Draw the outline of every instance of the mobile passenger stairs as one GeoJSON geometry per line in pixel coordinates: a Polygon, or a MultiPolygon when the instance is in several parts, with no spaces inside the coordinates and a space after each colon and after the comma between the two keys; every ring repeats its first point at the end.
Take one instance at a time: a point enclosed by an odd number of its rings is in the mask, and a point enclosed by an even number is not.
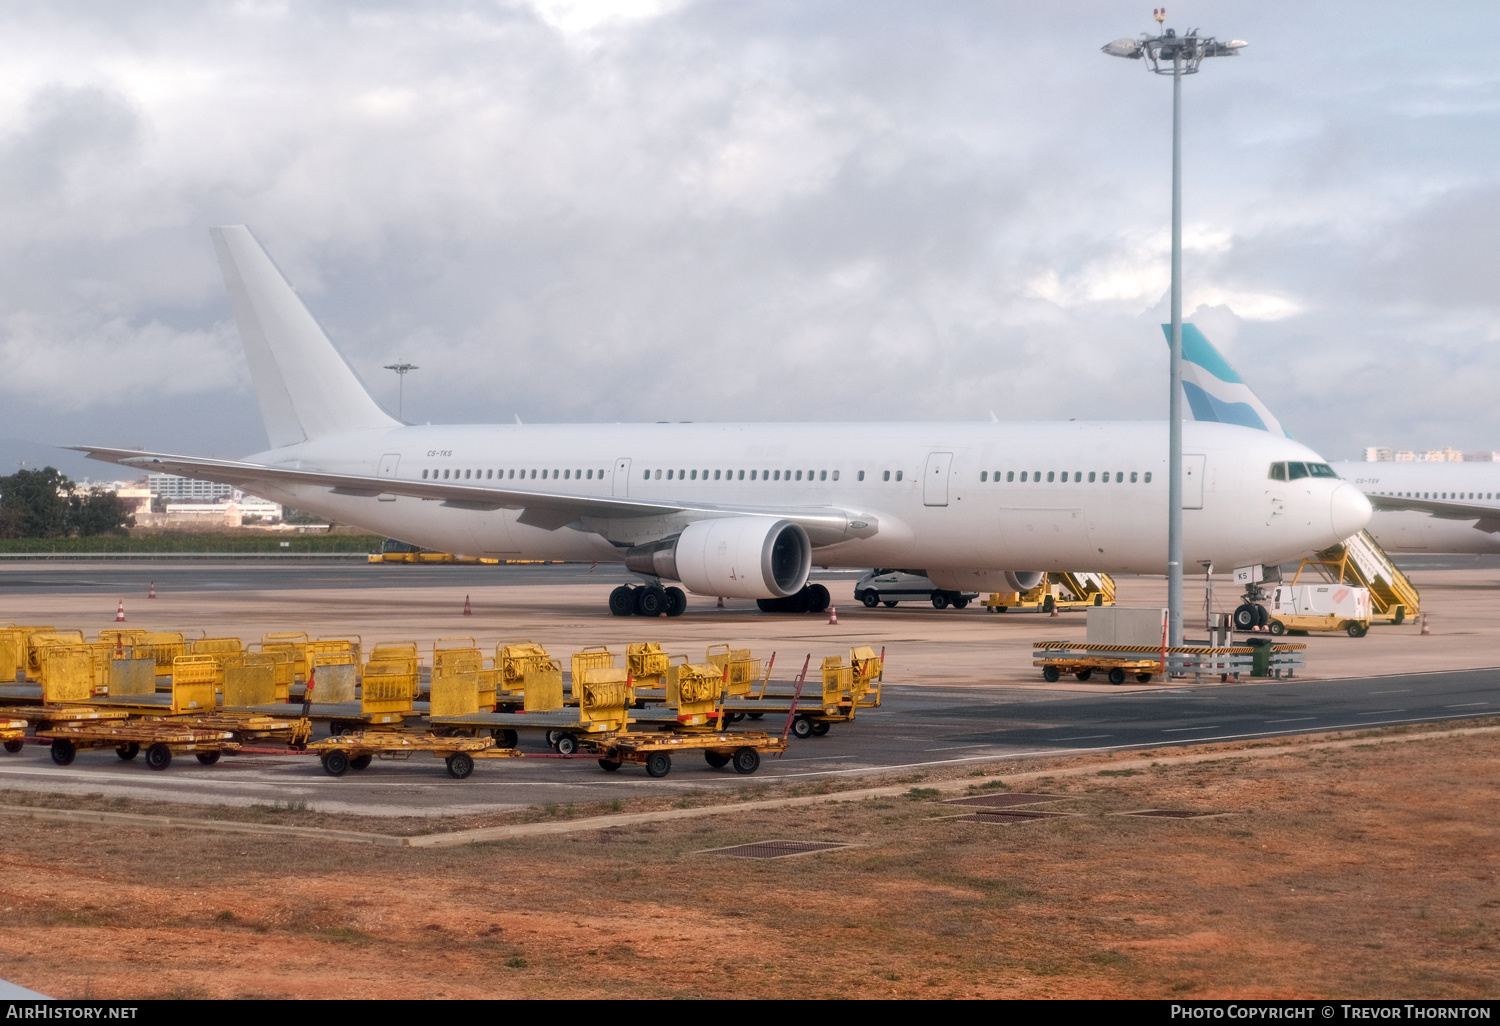
{"type": "Polygon", "coordinates": [[[1312,569],[1330,583],[1350,585],[1366,588],[1370,593],[1372,622],[1398,625],[1420,616],[1420,597],[1417,589],[1367,531],[1362,530],[1359,534],[1303,560],[1292,583],[1296,585],[1303,571],[1312,569]]]}

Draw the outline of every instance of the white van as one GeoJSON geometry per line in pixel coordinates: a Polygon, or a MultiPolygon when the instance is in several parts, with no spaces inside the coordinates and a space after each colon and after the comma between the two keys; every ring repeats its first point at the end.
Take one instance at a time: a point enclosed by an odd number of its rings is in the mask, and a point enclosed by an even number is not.
{"type": "Polygon", "coordinates": [[[888,569],[874,569],[856,581],[854,592],[855,599],[872,608],[883,602],[887,607],[893,607],[903,600],[930,600],[934,608],[943,609],[950,605],[959,609],[965,608],[980,593],[964,591],[951,591],[938,588],[929,578],[914,572],[888,569]]]}

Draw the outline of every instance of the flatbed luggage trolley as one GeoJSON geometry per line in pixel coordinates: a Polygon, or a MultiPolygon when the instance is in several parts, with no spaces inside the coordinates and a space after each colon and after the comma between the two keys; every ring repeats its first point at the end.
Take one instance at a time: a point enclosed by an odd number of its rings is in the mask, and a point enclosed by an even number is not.
{"type": "Polygon", "coordinates": [[[153,770],[164,770],[171,764],[174,754],[192,752],[203,765],[214,765],[225,751],[237,751],[240,747],[232,732],[179,726],[163,720],[131,720],[120,722],[58,724],[37,732],[37,736],[51,739],[51,758],[60,766],[71,765],[78,750],[113,748],[121,760],[133,760],[144,747],[146,765],[153,770]]]}
{"type": "Polygon", "coordinates": [[[643,765],[649,777],[665,777],[671,771],[673,754],[688,751],[701,751],[709,765],[718,768],[731,764],[739,774],[753,774],[759,768],[762,753],[782,754],[789,747],[784,739],[758,732],[721,732],[710,734],[644,733],[624,733],[598,738],[580,737],[580,744],[597,755],[600,768],[613,773],[626,763],[643,765]]]}
{"type": "Polygon", "coordinates": [[[341,776],[350,769],[363,770],[376,758],[397,761],[409,759],[413,753],[424,752],[445,760],[448,773],[456,779],[465,779],[472,773],[475,759],[519,758],[522,754],[513,748],[497,748],[493,737],[441,736],[436,734],[370,730],[346,733],[307,745],[307,750],[319,755],[324,771],[331,776],[341,776]]]}
{"type": "Polygon", "coordinates": [[[1035,642],[1034,647],[1034,665],[1041,668],[1044,681],[1057,682],[1063,674],[1073,674],[1080,682],[1089,680],[1094,671],[1102,671],[1113,686],[1123,684],[1128,675],[1133,675],[1139,683],[1149,683],[1153,677],[1163,672],[1162,649],[1144,646],[1108,645],[1077,645],[1067,642],[1035,642]]]}

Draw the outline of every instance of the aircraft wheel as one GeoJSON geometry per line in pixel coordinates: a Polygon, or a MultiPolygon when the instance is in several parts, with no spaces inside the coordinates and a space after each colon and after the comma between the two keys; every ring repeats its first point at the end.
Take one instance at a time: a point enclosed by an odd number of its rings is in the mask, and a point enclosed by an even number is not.
{"type": "Polygon", "coordinates": [[[681,589],[676,587],[669,587],[664,590],[666,600],[665,605],[665,612],[668,617],[680,617],[687,607],[687,600],[685,592],[681,589]]]}
{"type": "Polygon", "coordinates": [[[665,611],[667,600],[666,591],[658,585],[651,585],[639,590],[636,596],[636,611],[638,615],[654,618],[659,616],[665,611]]]}
{"type": "Polygon", "coordinates": [[[763,612],[777,612],[782,610],[781,599],[757,599],[757,607],[763,612]]]}
{"type": "Polygon", "coordinates": [[[1263,606],[1258,604],[1253,607],[1256,611],[1257,625],[1263,627],[1267,626],[1270,619],[1270,615],[1267,609],[1263,606]]]}
{"type": "Polygon", "coordinates": [[[1247,631],[1256,627],[1260,621],[1256,610],[1260,608],[1248,602],[1242,604],[1235,609],[1232,617],[1235,628],[1242,631],[1247,631]]]}
{"type": "Polygon", "coordinates": [[[812,584],[807,587],[809,595],[808,611],[814,613],[821,613],[827,609],[831,601],[831,596],[827,588],[821,584],[812,584]]]}
{"type": "Polygon", "coordinates": [[[860,596],[858,596],[859,600],[868,608],[874,608],[879,605],[880,600],[877,592],[867,590],[860,596]]]}
{"type": "Polygon", "coordinates": [[[621,585],[611,591],[608,602],[611,613],[616,616],[629,616],[635,614],[636,604],[636,598],[633,588],[628,585],[621,585]]]}

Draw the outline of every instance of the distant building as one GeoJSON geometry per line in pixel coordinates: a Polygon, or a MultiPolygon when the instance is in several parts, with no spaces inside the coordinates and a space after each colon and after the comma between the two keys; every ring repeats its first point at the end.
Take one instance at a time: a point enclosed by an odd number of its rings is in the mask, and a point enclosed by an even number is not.
{"type": "Polygon", "coordinates": [[[229,498],[234,490],[230,485],[198,480],[167,474],[149,474],[147,480],[149,489],[152,495],[165,501],[197,501],[212,502],[229,498]]]}
{"type": "Polygon", "coordinates": [[[1464,457],[1462,453],[1449,447],[1437,450],[1431,450],[1418,456],[1418,461],[1437,462],[1463,462],[1464,457]]]}
{"type": "Polygon", "coordinates": [[[1364,461],[1369,462],[1382,462],[1391,461],[1395,458],[1393,450],[1387,447],[1366,447],[1364,451],[1364,461]]]}

